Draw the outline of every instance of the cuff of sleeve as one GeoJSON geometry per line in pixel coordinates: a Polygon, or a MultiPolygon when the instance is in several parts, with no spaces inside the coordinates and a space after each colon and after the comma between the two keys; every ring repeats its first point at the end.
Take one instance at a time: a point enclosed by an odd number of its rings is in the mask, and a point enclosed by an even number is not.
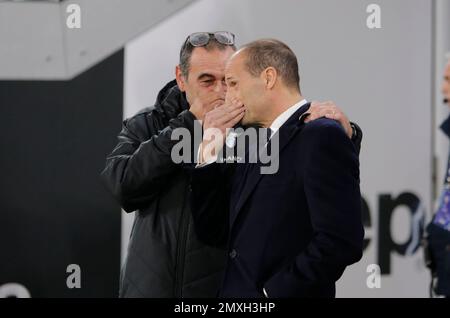
{"type": "Polygon", "coordinates": [[[205,162],[201,162],[200,164],[200,160],[202,149],[202,145],[200,145],[198,149],[197,156],[197,166],[196,164],[195,168],[200,168],[208,165],[213,163],[217,161],[218,156],[209,157],[205,162]]]}

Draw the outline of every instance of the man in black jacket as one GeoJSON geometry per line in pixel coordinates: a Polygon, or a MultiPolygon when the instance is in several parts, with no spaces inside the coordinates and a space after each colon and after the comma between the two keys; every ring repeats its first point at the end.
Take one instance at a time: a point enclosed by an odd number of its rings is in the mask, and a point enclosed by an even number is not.
{"type": "MultiPolygon", "coordinates": [[[[119,297],[215,297],[220,286],[227,257],[225,251],[208,246],[199,241],[194,229],[189,202],[190,190],[188,173],[181,166],[174,163],[171,158],[171,149],[178,141],[170,139],[174,129],[183,127],[193,131],[196,118],[202,120],[205,113],[219,105],[223,104],[227,87],[224,78],[225,61],[235,52],[234,35],[228,32],[191,34],[183,44],[180,54],[180,63],[176,68],[176,80],[169,83],[161,90],[154,106],[143,110],[123,122],[123,126],[118,138],[118,143],[106,160],[106,166],[101,174],[104,183],[117,199],[126,212],[135,212],[135,218],[129,244],[126,262],[122,270],[119,297]]],[[[356,125],[350,123],[343,113],[332,103],[318,104],[311,108],[311,117],[316,118],[324,116],[333,117],[339,121],[355,144],[360,145],[362,133],[356,125]]]]}

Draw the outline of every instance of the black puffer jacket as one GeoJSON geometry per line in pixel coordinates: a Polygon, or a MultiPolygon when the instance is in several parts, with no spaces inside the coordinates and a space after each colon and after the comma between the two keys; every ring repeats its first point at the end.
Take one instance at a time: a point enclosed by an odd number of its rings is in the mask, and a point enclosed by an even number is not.
{"type": "Polygon", "coordinates": [[[159,94],[155,106],[143,110],[131,118],[124,121],[122,130],[118,137],[118,144],[106,160],[106,166],[101,175],[106,185],[118,200],[125,211],[130,212],[135,211],[135,218],[129,244],[127,260],[121,272],[120,297],[215,297],[220,285],[226,260],[226,252],[202,244],[196,237],[188,199],[189,191],[189,177],[186,171],[179,165],[174,164],[170,157],[171,149],[176,142],[170,139],[172,130],[178,127],[185,127],[192,131],[195,117],[188,110],[188,104],[184,94],[180,92],[174,80],[165,86],[159,94]]]}

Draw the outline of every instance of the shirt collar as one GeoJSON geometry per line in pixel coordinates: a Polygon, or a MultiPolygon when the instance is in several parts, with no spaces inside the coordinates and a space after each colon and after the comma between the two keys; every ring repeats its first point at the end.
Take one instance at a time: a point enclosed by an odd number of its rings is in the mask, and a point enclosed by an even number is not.
{"type": "Polygon", "coordinates": [[[301,107],[307,103],[308,102],[304,99],[297,103],[287,109],[276,118],[272,123],[270,127],[271,131],[271,135],[273,136],[288,119],[301,107]]]}

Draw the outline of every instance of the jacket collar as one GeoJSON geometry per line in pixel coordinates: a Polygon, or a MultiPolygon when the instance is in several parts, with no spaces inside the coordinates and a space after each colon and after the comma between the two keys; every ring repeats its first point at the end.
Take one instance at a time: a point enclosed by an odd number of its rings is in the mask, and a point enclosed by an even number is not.
{"type": "MultiPolygon", "coordinates": [[[[279,140],[278,162],[281,153],[288,143],[303,126],[307,113],[306,113],[310,106],[309,102],[296,111],[280,128],[277,133],[279,140]]],[[[230,226],[231,229],[239,213],[259,182],[263,175],[261,173],[261,163],[258,162],[248,175],[246,180],[241,180],[241,182],[247,182],[241,192],[241,195],[237,198],[237,202],[235,203],[233,211],[231,211],[230,226]]],[[[245,163],[242,165],[246,165],[249,163],[245,163]]]]}
{"type": "Polygon", "coordinates": [[[155,109],[167,120],[173,119],[178,116],[178,114],[185,110],[189,110],[189,105],[187,101],[185,93],[181,92],[175,80],[173,80],[164,86],[158,94],[157,99],[155,105],[155,109]]]}

